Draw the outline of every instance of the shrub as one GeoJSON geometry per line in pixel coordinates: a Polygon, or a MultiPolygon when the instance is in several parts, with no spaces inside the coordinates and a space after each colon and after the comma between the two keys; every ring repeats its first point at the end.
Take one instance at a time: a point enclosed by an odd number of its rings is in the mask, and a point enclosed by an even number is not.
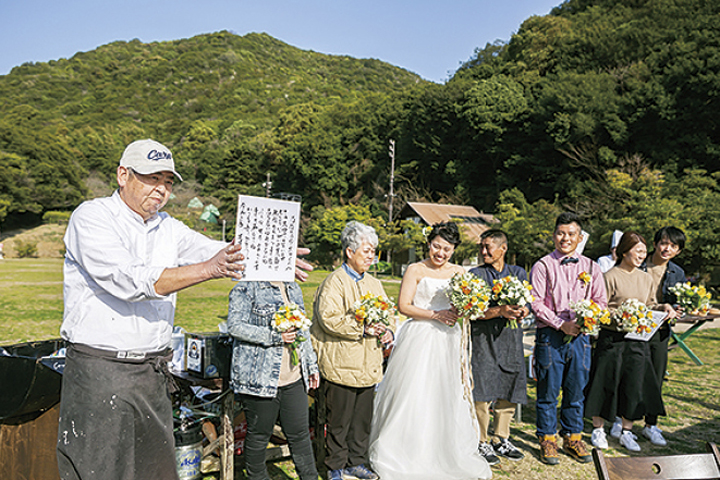
{"type": "Polygon", "coordinates": [[[377,264],[373,265],[370,269],[371,273],[386,274],[390,274],[391,272],[391,267],[392,267],[390,263],[385,261],[378,261],[377,264]]]}
{"type": "Polygon", "coordinates": [[[42,221],[46,224],[67,224],[70,218],[71,212],[53,211],[48,211],[43,214],[42,221]]]}
{"type": "Polygon", "coordinates": [[[17,241],[15,247],[16,254],[20,258],[37,257],[37,244],[33,242],[29,242],[17,241]]]}

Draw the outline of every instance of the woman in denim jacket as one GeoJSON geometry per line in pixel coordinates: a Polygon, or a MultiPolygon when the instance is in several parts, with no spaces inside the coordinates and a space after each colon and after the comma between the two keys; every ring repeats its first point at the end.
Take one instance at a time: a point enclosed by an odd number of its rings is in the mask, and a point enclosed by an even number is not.
{"type": "Polygon", "coordinates": [[[318,475],[310,439],[307,390],[317,388],[319,381],[317,360],[310,341],[302,341],[297,349],[299,354],[299,365],[292,365],[290,346],[298,334],[309,340],[309,331],[290,331],[281,334],[274,330],[271,323],[274,315],[282,305],[293,303],[304,309],[302,294],[298,285],[293,282],[275,282],[250,281],[237,283],[229,295],[228,329],[234,340],[231,374],[231,384],[235,393],[239,394],[245,409],[248,429],[245,444],[245,461],[248,480],[269,480],[265,462],[265,454],[272,431],[278,416],[289,445],[294,464],[301,480],[317,480],[318,475]]]}

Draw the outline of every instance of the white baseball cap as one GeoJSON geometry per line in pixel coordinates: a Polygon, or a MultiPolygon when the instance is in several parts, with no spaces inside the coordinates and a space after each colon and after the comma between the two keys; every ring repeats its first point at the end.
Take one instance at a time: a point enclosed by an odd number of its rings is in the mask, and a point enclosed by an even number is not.
{"type": "Polygon", "coordinates": [[[171,153],[169,149],[160,143],[151,139],[145,139],[133,142],[128,145],[124,151],[120,160],[120,165],[131,169],[140,174],[150,174],[165,171],[171,172],[181,181],[183,180],[180,174],[175,171],[174,161],[171,153]]]}

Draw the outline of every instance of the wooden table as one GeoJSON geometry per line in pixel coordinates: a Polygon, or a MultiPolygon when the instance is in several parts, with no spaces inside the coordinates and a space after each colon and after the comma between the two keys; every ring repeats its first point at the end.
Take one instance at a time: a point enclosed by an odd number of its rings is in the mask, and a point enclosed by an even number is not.
{"type": "Polygon", "coordinates": [[[234,395],[232,391],[229,387],[229,382],[227,379],[217,378],[206,379],[184,372],[170,371],[182,388],[193,386],[199,386],[221,391],[222,396],[220,423],[220,432],[218,432],[218,440],[219,445],[211,445],[204,450],[209,451],[214,451],[217,446],[220,446],[221,455],[220,460],[221,465],[220,470],[220,480],[234,480],[234,428],[233,424],[234,416],[234,395]]]}
{"type": "Polygon", "coordinates": [[[712,321],[716,318],[720,318],[718,314],[701,316],[691,315],[686,315],[675,321],[676,324],[689,324],[691,325],[686,331],[677,333],[671,328],[671,338],[669,344],[669,348],[673,348],[680,347],[693,361],[697,365],[703,365],[703,363],[686,344],[685,341],[696,331],[707,322],[712,321]]]}

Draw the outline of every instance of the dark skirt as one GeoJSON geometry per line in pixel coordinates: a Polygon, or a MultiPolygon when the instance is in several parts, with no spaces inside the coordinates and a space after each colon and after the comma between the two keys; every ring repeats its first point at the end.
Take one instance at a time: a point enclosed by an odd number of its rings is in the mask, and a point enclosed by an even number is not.
{"type": "Polygon", "coordinates": [[[594,349],[589,382],[586,388],[585,417],[589,418],[598,416],[612,422],[615,417],[622,417],[628,420],[640,420],[646,415],[666,415],[661,394],[661,382],[654,370],[649,342],[629,340],[624,339],[625,333],[601,330],[600,334],[594,349]]]}

